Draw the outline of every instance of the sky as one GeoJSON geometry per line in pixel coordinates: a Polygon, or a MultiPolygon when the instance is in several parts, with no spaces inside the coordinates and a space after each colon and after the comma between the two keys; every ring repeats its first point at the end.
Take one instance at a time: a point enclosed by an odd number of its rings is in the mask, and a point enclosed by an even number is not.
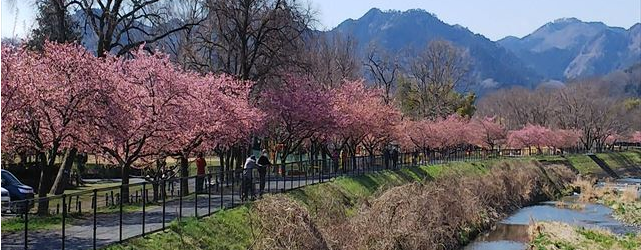
{"type": "MultiPolygon", "coordinates": [[[[331,29],[346,19],[351,18],[355,19],[360,17],[370,9],[376,7],[385,10],[391,9],[402,10],[421,8],[433,13],[442,20],[450,24],[458,24],[467,28],[476,33],[480,33],[492,40],[497,40],[509,35],[520,37],[525,36],[544,24],[563,17],[575,17],[585,21],[600,21],[610,26],[614,26],[628,28],[634,24],[641,21],[641,0],[470,0],[302,0],[308,1],[312,8],[318,12],[318,29],[331,29]]],[[[34,25],[35,9],[31,0],[1,0],[1,37],[23,37],[34,25]],[[16,8],[18,14],[16,19],[16,8]]]]}
{"type": "Polygon", "coordinates": [[[641,0],[327,0],[310,0],[312,8],[318,11],[319,29],[331,29],[347,18],[357,19],[369,10],[374,7],[384,10],[392,9],[397,10],[403,10],[419,8],[435,14],[440,19],[449,24],[457,24],[466,27],[475,33],[480,33],[494,41],[510,35],[522,37],[532,32],[542,25],[560,18],[575,17],[584,21],[599,21],[611,26],[628,28],[641,21],[641,0]]]}

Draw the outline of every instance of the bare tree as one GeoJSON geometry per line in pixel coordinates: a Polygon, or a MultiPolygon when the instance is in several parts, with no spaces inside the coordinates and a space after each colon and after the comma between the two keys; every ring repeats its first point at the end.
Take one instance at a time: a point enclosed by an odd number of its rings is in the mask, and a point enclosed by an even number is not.
{"type": "Polygon", "coordinates": [[[477,105],[479,116],[499,116],[498,120],[509,129],[518,129],[527,124],[549,126],[553,124],[554,120],[556,103],[554,94],[557,93],[555,89],[543,87],[532,90],[521,87],[514,87],[509,89],[499,90],[497,92],[489,94],[479,101],[477,105]]]}
{"type": "Polygon", "coordinates": [[[182,30],[189,29],[200,23],[203,19],[182,20],[172,19],[173,6],[171,1],[149,0],[73,0],[67,5],[75,7],[83,11],[86,17],[85,28],[90,27],[92,32],[95,36],[96,46],[95,50],[98,56],[103,56],[109,52],[113,52],[118,55],[123,55],[143,44],[151,44],[165,38],[174,33],[182,30]]]}
{"type": "Polygon", "coordinates": [[[357,61],[356,48],[356,41],[350,36],[335,35],[330,37],[325,33],[320,33],[312,36],[307,43],[307,51],[305,52],[307,63],[305,71],[311,77],[326,88],[333,88],[338,86],[345,80],[354,80],[360,77],[360,66],[357,61]]]}
{"type": "Polygon", "coordinates": [[[395,90],[396,86],[397,75],[400,68],[398,58],[389,53],[383,49],[379,48],[376,44],[371,44],[368,50],[368,53],[364,63],[365,68],[374,80],[375,85],[384,90],[384,97],[385,103],[390,103],[393,98],[393,91],[395,90]]]}
{"type": "Polygon", "coordinates": [[[419,113],[423,116],[432,118],[445,116],[455,112],[462,96],[456,90],[464,91],[468,88],[466,80],[469,70],[468,56],[466,52],[446,41],[442,40],[435,40],[430,42],[426,49],[418,54],[410,64],[409,74],[416,81],[416,85],[419,96],[418,98],[420,108],[419,113]]]}
{"type": "Polygon", "coordinates": [[[623,103],[615,97],[607,96],[607,86],[603,84],[600,80],[596,79],[573,83],[567,87],[560,90],[558,94],[559,100],[559,106],[557,115],[556,115],[558,126],[565,128],[569,128],[578,130],[582,132],[581,141],[583,147],[589,150],[594,147],[598,150],[602,150],[608,137],[624,133],[630,125],[625,118],[626,114],[623,103]]]}
{"type": "Polygon", "coordinates": [[[308,31],[313,16],[310,8],[306,8],[291,0],[210,0],[206,2],[207,18],[193,33],[192,37],[194,45],[188,48],[185,63],[188,67],[203,72],[222,72],[237,76],[242,79],[248,79],[260,82],[266,79],[282,73],[283,69],[296,66],[300,60],[299,54],[304,45],[303,38],[308,31]]]}

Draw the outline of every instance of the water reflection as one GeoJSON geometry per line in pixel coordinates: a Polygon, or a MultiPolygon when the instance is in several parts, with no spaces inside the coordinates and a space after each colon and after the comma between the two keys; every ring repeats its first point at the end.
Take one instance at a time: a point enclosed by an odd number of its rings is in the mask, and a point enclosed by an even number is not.
{"type": "Polygon", "coordinates": [[[528,226],[531,221],[556,221],[578,226],[587,227],[598,227],[610,229],[613,233],[623,234],[627,232],[639,232],[639,229],[634,227],[623,224],[612,217],[612,210],[605,206],[597,204],[578,204],[576,196],[564,197],[560,202],[554,201],[545,202],[532,206],[523,208],[501,222],[492,230],[485,234],[481,235],[463,249],[467,250],[522,249],[527,249],[528,237],[528,226]]]}

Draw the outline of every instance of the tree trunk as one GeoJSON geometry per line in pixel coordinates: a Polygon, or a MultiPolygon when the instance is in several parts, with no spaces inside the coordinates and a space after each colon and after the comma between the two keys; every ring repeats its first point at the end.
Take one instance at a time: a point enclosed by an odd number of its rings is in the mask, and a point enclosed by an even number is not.
{"type": "Polygon", "coordinates": [[[123,204],[125,204],[129,203],[129,176],[130,164],[126,163],[123,163],[121,167],[121,187],[120,198],[123,204]]]}
{"type": "MultiPolygon", "coordinates": [[[[38,155],[38,161],[41,168],[40,171],[40,177],[38,189],[38,197],[43,198],[47,197],[47,186],[46,179],[48,167],[46,156],[44,152],[40,152],[38,155]]],[[[38,203],[37,213],[40,215],[48,215],[49,213],[48,209],[49,205],[48,199],[41,199],[38,203]]]]}
{"type": "Polygon", "coordinates": [[[189,165],[188,160],[185,156],[181,156],[180,159],[180,171],[181,175],[179,176],[183,177],[180,182],[181,184],[181,195],[185,196],[189,194],[189,181],[187,177],[189,176],[189,168],[188,170],[189,165]]]}
{"type": "Polygon", "coordinates": [[[368,159],[369,157],[369,166],[374,166],[375,157],[374,154],[374,148],[367,148],[367,150],[369,155],[368,159]]]}
{"type": "Polygon", "coordinates": [[[218,154],[220,161],[219,160],[220,168],[220,183],[224,183],[225,179],[225,165],[226,167],[225,160],[225,155],[223,150],[221,150],[218,154]]]}
{"type": "Polygon", "coordinates": [[[53,185],[49,193],[53,195],[58,195],[63,193],[65,189],[68,182],[72,166],[76,156],[78,150],[75,148],[71,148],[66,150],[63,161],[59,169],[53,185]]]}
{"type": "Polygon", "coordinates": [[[233,156],[234,152],[233,148],[228,149],[227,158],[226,164],[227,164],[226,168],[227,178],[228,182],[233,180],[234,176],[234,174],[233,167],[235,163],[234,162],[235,158],[233,156]]]}
{"type": "Polygon", "coordinates": [[[18,154],[20,162],[20,166],[23,167],[25,167],[27,162],[28,162],[28,157],[25,151],[23,151],[18,154]]]}
{"type": "Polygon", "coordinates": [[[159,192],[159,185],[163,178],[163,174],[165,173],[165,164],[164,160],[157,159],[156,162],[156,172],[152,182],[153,194],[153,201],[156,202],[160,199],[159,192]]]}

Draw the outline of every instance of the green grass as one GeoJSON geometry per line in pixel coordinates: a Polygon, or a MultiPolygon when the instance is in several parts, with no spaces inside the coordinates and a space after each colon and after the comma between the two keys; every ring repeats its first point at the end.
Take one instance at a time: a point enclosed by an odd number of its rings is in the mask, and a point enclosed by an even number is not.
{"type": "Polygon", "coordinates": [[[603,153],[598,153],[596,156],[603,160],[613,169],[619,169],[629,167],[641,167],[641,150],[632,150],[623,152],[603,153]]]}
{"type": "Polygon", "coordinates": [[[163,232],[150,235],[143,238],[133,239],[125,245],[115,245],[108,248],[113,250],[146,249],[181,249],[185,250],[198,249],[247,249],[251,244],[252,232],[249,220],[249,208],[247,204],[233,209],[220,211],[209,217],[199,220],[193,218],[185,219],[179,222],[174,222],[163,232]]]}
{"type": "MultiPolygon", "coordinates": [[[[362,176],[348,177],[338,177],[327,183],[313,185],[290,191],[286,195],[305,205],[312,216],[318,213],[335,213],[341,216],[351,216],[356,214],[358,206],[365,199],[376,196],[383,191],[393,187],[416,181],[431,180],[441,178],[449,174],[468,175],[480,175],[488,172],[491,166],[501,163],[536,160],[561,161],[568,162],[583,173],[597,173],[600,169],[587,155],[570,155],[565,157],[557,156],[538,156],[510,159],[492,159],[481,161],[457,162],[435,165],[406,168],[396,171],[383,171],[362,176]]],[[[250,248],[255,236],[251,226],[252,219],[251,204],[220,212],[201,220],[185,220],[179,224],[175,223],[172,227],[164,232],[150,235],[132,240],[122,245],[113,246],[107,249],[160,249],[164,248],[199,249],[243,249],[250,248]]],[[[561,249],[574,249],[569,246],[560,245],[561,249]]],[[[629,158],[631,153],[621,153],[629,158]]],[[[613,160],[607,158],[606,162],[613,160]]]]}
{"type": "MultiPolygon", "coordinates": [[[[436,165],[406,168],[396,171],[388,170],[361,176],[349,177],[338,177],[327,183],[308,186],[287,192],[288,196],[305,205],[312,214],[319,211],[341,213],[348,217],[355,214],[359,204],[362,200],[376,195],[382,191],[391,187],[417,181],[436,179],[452,173],[468,175],[485,173],[499,160],[490,160],[479,162],[459,162],[436,165]]],[[[165,231],[129,241],[124,245],[116,245],[107,249],[173,249],[177,248],[186,249],[246,249],[250,247],[255,236],[251,226],[252,219],[251,204],[247,204],[233,209],[221,211],[201,220],[185,220],[165,231]]],[[[502,160],[506,161],[518,161],[516,160],[502,160]]]]}
{"type": "MultiPolygon", "coordinates": [[[[641,173],[641,150],[637,149],[633,149],[628,151],[618,152],[597,153],[596,156],[605,162],[611,168],[616,171],[620,171],[626,168],[638,169],[641,173]]],[[[570,154],[572,155],[560,156],[533,156],[534,159],[550,161],[566,161],[576,168],[583,175],[601,176],[606,173],[591,159],[585,154],[570,154]]]]}
{"type": "MultiPolygon", "coordinates": [[[[62,215],[53,215],[51,216],[32,216],[28,217],[28,227],[29,231],[36,230],[41,230],[60,229],[62,222],[62,215]]],[[[25,222],[23,217],[14,217],[12,218],[8,218],[2,219],[1,223],[2,233],[13,232],[19,232],[24,230],[24,222],[25,222]]],[[[73,215],[69,214],[66,219],[66,223],[73,222],[77,215],[73,215]]]]}

